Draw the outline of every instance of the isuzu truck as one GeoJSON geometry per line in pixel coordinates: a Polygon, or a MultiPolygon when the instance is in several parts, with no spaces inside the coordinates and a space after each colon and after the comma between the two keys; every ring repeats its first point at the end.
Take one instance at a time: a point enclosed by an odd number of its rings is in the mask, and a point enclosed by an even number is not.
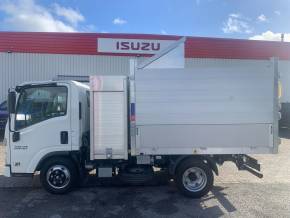
{"type": "Polygon", "coordinates": [[[140,64],[132,59],[129,76],[116,76],[92,75],[89,85],[75,81],[56,80],[41,82],[27,82],[10,89],[8,94],[9,120],[6,127],[4,144],[6,145],[5,176],[18,176],[33,175],[39,171],[42,185],[49,192],[59,194],[68,192],[91,172],[95,170],[95,176],[101,178],[117,177],[118,181],[136,185],[150,181],[158,169],[162,169],[175,182],[178,189],[186,196],[197,198],[207,194],[213,186],[214,174],[218,176],[218,166],[227,161],[233,161],[239,170],[246,170],[261,178],[259,163],[249,154],[270,154],[277,153],[280,140],[278,136],[279,105],[278,82],[278,61],[274,58],[258,69],[250,66],[215,68],[164,68],[150,67],[154,61],[162,57],[161,54],[140,64]]]}

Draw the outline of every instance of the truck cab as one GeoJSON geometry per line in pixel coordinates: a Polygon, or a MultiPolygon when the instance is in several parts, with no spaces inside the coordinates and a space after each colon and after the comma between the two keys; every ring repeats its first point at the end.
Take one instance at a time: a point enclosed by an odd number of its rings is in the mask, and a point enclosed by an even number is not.
{"type": "Polygon", "coordinates": [[[8,123],[6,127],[4,143],[10,146],[6,146],[6,161],[5,172],[7,176],[12,175],[30,175],[40,168],[42,163],[46,162],[50,158],[54,158],[60,155],[71,155],[75,152],[79,151],[83,136],[89,129],[89,111],[88,106],[89,102],[88,93],[89,88],[85,85],[74,81],[59,81],[55,82],[44,82],[28,83],[17,86],[13,92],[15,96],[15,104],[10,102],[10,109],[11,111],[8,123]]]}

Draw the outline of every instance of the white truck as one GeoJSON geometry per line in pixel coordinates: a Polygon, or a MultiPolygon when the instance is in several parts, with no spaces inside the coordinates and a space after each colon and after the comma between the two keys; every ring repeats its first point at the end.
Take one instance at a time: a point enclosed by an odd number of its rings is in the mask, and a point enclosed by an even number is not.
{"type": "MultiPolygon", "coordinates": [[[[205,68],[197,69],[175,68],[148,68],[152,60],[138,66],[134,60],[131,64],[130,76],[91,76],[89,86],[75,81],[53,81],[24,83],[8,91],[9,119],[6,129],[4,144],[6,145],[5,176],[33,175],[40,171],[41,183],[47,191],[58,194],[68,192],[91,171],[95,170],[95,176],[102,178],[115,177],[120,181],[132,184],[144,183],[152,179],[157,168],[168,173],[169,177],[174,180],[179,190],[187,196],[196,198],[207,194],[213,185],[214,174],[218,175],[218,165],[222,165],[225,161],[233,161],[240,170],[246,170],[261,178],[259,162],[247,154],[270,154],[277,153],[280,140],[278,136],[279,105],[278,86],[278,62],[274,57],[268,64],[258,70],[247,66],[236,68],[205,68]]],[[[154,58],[159,59],[162,55],[154,58]]]]}

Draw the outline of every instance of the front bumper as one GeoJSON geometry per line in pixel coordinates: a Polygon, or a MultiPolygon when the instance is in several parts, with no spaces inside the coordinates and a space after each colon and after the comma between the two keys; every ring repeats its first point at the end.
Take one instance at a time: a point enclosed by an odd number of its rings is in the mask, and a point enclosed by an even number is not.
{"type": "Polygon", "coordinates": [[[7,177],[11,177],[11,171],[10,166],[7,166],[7,164],[4,168],[4,176],[7,177]]]}

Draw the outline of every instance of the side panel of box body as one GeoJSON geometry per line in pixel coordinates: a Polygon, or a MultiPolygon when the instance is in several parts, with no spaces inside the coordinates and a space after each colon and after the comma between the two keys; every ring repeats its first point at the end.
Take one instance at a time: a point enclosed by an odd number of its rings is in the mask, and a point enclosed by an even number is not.
{"type": "Polygon", "coordinates": [[[138,134],[136,138],[136,147],[137,153],[160,155],[165,154],[232,154],[255,153],[273,153],[274,149],[273,137],[274,109],[279,102],[274,102],[274,86],[277,81],[273,79],[275,75],[271,61],[257,69],[246,66],[234,68],[200,68],[186,69],[138,70],[135,75],[136,93],[136,125],[138,129],[138,134]]]}
{"type": "Polygon", "coordinates": [[[90,103],[91,101],[90,109],[91,119],[90,117],[91,127],[91,143],[90,156],[91,160],[98,159],[128,159],[128,138],[127,103],[127,81],[126,77],[120,76],[94,76],[90,78],[90,103]]]}

